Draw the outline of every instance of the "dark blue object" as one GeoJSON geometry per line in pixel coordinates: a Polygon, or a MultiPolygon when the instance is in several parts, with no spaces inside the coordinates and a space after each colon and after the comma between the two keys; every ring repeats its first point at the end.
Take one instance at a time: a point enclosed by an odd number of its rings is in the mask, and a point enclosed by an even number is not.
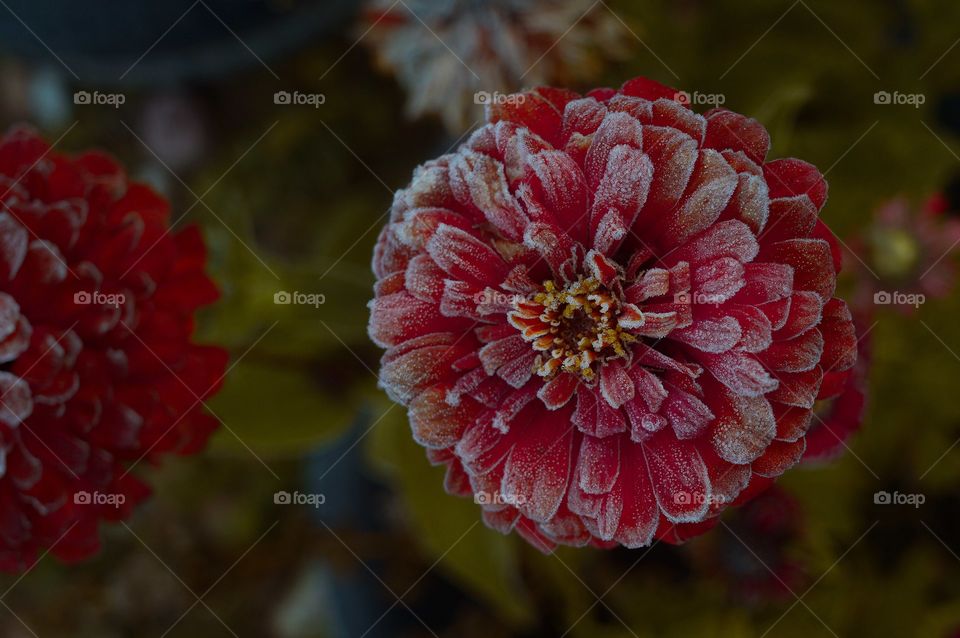
{"type": "Polygon", "coordinates": [[[60,66],[58,57],[67,71],[81,81],[101,84],[156,85],[223,74],[269,63],[335,29],[351,17],[359,4],[357,0],[294,0],[287,2],[260,0],[141,0],[137,2],[119,2],[115,0],[84,0],[78,3],[59,0],[6,0],[6,8],[0,6],[0,49],[9,54],[60,66]]]}

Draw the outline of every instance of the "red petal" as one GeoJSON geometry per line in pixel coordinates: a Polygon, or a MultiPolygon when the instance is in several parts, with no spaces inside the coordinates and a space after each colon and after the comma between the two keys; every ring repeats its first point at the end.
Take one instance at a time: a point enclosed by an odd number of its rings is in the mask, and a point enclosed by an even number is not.
{"type": "Polygon", "coordinates": [[[554,413],[545,413],[525,425],[523,436],[519,437],[506,461],[501,493],[516,501],[522,514],[535,521],[548,521],[557,511],[566,493],[571,470],[571,460],[574,437],[571,430],[558,436],[558,432],[563,432],[562,424],[558,422],[554,413]]]}
{"type": "Polygon", "coordinates": [[[559,374],[550,381],[542,386],[538,393],[538,397],[542,400],[546,407],[551,410],[556,410],[563,406],[573,397],[580,382],[578,378],[571,374],[559,374]]]}
{"type": "Polygon", "coordinates": [[[461,229],[441,223],[425,247],[435,263],[455,279],[485,285],[496,286],[502,281],[507,272],[507,268],[500,255],[487,244],[461,229]]]}
{"type": "Polygon", "coordinates": [[[469,402],[463,402],[458,406],[450,406],[445,399],[446,392],[444,386],[436,386],[426,390],[415,397],[409,405],[409,415],[414,437],[420,444],[430,448],[446,448],[457,443],[468,423],[476,417],[477,409],[469,402]]]}
{"type": "Polygon", "coordinates": [[[707,119],[707,129],[704,146],[718,150],[730,149],[742,151],[752,160],[758,164],[762,164],[770,147],[770,138],[765,128],[756,120],[722,108],[709,110],[705,115],[707,119]]]}
{"type": "Polygon", "coordinates": [[[647,443],[640,444],[643,448],[659,507],[667,519],[673,522],[694,522],[702,520],[709,506],[711,489],[705,464],[695,446],[690,442],[676,440],[670,431],[664,431],[647,443]]]}
{"type": "Polygon", "coordinates": [[[764,174],[770,190],[770,198],[797,196],[806,194],[810,198],[818,210],[822,208],[826,200],[827,194],[827,183],[815,166],[798,159],[789,158],[775,160],[764,164],[764,174]]]}
{"type": "Polygon", "coordinates": [[[620,437],[611,437],[602,439],[586,435],[582,437],[578,457],[577,473],[580,488],[587,494],[606,494],[612,489],[618,477],[620,470],[620,437]]]}
{"type": "Polygon", "coordinates": [[[619,92],[625,95],[643,98],[652,101],[660,98],[673,99],[678,94],[677,90],[650,79],[643,77],[638,77],[625,82],[619,92]]]}
{"type": "Polygon", "coordinates": [[[778,476],[798,463],[804,452],[806,443],[804,437],[793,442],[773,441],[765,453],[752,464],[752,468],[755,473],[763,477],[773,478],[778,476]]]}

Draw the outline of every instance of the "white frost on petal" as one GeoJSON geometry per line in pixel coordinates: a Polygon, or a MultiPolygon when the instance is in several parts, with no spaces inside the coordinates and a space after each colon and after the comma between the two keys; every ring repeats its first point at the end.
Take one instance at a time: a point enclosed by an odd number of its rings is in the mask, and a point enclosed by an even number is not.
{"type": "Polygon", "coordinates": [[[706,319],[694,322],[691,326],[674,331],[670,334],[670,338],[692,346],[704,352],[719,353],[726,352],[735,346],[741,338],[742,334],[740,324],[732,317],[727,316],[715,321],[706,319]]]}
{"type": "Polygon", "coordinates": [[[642,445],[649,469],[654,491],[661,510],[667,519],[675,523],[690,523],[702,521],[708,509],[711,498],[712,490],[705,463],[694,445],[690,442],[676,440],[669,431],[661,434],[658,439],[642,445]]]}
{"type": "Polygon", "coordinates": [[[737,465],[749,464],[761,455],[770,444],[776,433],[776,424],[770,404],[764,397],[747,397],[728,395],[723,399],[729,403],[729,409],[724,410],[711,430],[711,441],[714,449],[720,458],[737,465]]]}
{"type": "Polygon", "coordinates": [[[15,427],[28,418],[33,411],[33,399],[29,383],[20,377],[8,372],[0,371],[0,393],[3,397],[2,405],[0,405],[0,421],[11,427],[15,427]]]}
{"type": "Polygon", "coordinates": [[[714,377],[734,392],[743,396],[755,397],[764,395],[776,389],[779,383],[776,379],[772,377],[756,358],[749,354],[731,351],[721,354],[700,354],[699,359],[714,377]]]}
{"type": "Polygon", "coordinates": [[[588,435],[584,435],[578,455],[578,480],[580,488],[586,493],[595,495],[607,493],[611,490],[618,477],[620,470],[620,439],[616,437],[601,439],[588,435]]]}

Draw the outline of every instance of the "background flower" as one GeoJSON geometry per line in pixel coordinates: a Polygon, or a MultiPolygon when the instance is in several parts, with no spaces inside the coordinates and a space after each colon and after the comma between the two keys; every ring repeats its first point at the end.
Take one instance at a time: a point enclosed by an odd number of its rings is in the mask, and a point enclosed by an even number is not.
{"type": "Polygon", "coordinates": [[[164,454],[192,454],[201,449],[218,422],[202,411],[202,401],[218,389],[227,360],[224,350],[191,344],[194,310],[216,299],[217,291],[203,272],[206,251],[197,228],[172,233],[168,227],[168,205],[145,185],[129,182],[121,167],[104,154],[92,152],[71,158],[52,151],[48,144],[27,129],[15,129],[0,140],[0,185],[4,210],[0,214],[0,334],[1,435],[4,471],[0,480],[0,568],[11,572],[31,567],[39,552],[49,551],[66,562],[84,558],[99,549],[98,522],[125,518],[150,491],[132,472],[141,460],[159,460],[164,454]]]}
{"type": "Polygon", "coordinates": [[[709,536],[702,545],[693,550],[695,559],[703,562],[705,568],[719,579],[731,597],[739,602],[755,605],[794,600],[791,592],[804,589],[809,578],[799,557],[805,536],[807,521],[802,505],[788,492],[775,484],[741,507],[729,518],[724,528],[709,536]]]}
{"type": "Polygon", "coordinates": [[[596,74],[603,57],[623,58],[629,49],[630,40],[627,29],[603,5],[587,0],[492,0],[485,2],[466,0],[412,0],[399,4],[391,0],[377,0],[369,3],[360,33],[368,32],[364,39],[372,49],[379,66],[394,73],[407,92],[407,113],[415,118],[429,113],[440,115],[448,129],[458,133],[476,121],[481,121],[484,101],[497,98],[496,93],[511,93],[521,88],[551,82],[566,83],[596,74]]]}
{"type": "Polygon", "coordinates": [[[922,206],[913,206],[904,196],[885,202],[874,211],[872,221],[854,240],[853,249],[866,256],[866,263],[850,260],[857,278],[856,303],[865,313],[880,310],[869,306],[890,305],[903,312],[912,312],[927,299],[944,298],[954,289],[956,278],[956,266],[951,256],[960,243],[960,221],[949,213],[947,200],[942,196],[929,197],[922,206]],[[918,301],[912,304],[899,297],[916,296],[918,301]]]}

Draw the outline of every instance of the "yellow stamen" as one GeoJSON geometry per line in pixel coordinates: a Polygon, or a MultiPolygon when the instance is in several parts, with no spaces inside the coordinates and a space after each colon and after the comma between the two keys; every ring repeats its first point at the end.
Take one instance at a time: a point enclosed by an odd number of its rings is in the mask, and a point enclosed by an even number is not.
{"type": "Polygon", "coordinates": [[[584,380],[591,381],[595,378],[594,363],[607,359],[628,356],[628,345],[637,341],[637,337],[628,332],[618,324],[620,301],[594,278],[581,278],[562,287],[552,280],[545,281],[541,292],[535,295],[532,301],[519,302],[515,310],[508,315],[511,323],[522,331],[524,338],[531,342],[534,349],[545,354],[537,357],[534,368],[541,377],[551,377],[562,371],[581,376],[584,380]]]}

